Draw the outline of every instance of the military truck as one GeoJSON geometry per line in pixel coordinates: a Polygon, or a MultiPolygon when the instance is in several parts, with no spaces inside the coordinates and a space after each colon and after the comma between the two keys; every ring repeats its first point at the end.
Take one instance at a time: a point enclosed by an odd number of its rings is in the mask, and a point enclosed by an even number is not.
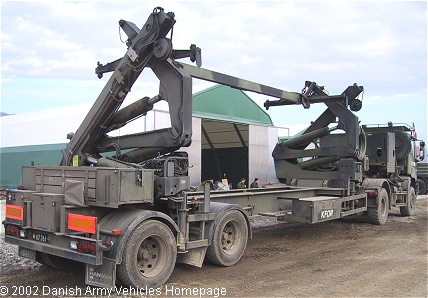
{"type": "Polygon", "coordinates": [[[23,167],[21,188],[6,192],[5,242],[19,246],[19,256],[30,258],[55,269],[66,269],[83,263],[85,267],[85,282],[90,285],[113,288],[116,283],[141,288],[159,287],[167,281],[177,261],[201,268],[205,259],[220,266],[232,266],[240,260],[245,251],[248,239],[252,237],[250,218],[254,216],[270,216],[283,220],[307,223],[317,223],[366,212],[369,222],[384,224],[390,208],[399,207],[403,215],[408,216],[415,213],[415,179],[393,169],[388,150],[394,147],[393,140],[386,131],[382,136],[392,141],[386,151],[371,148],[356,113],[363,105],[358,98],[364,87],[353,84],[338,95],[329,95],[322,86],[310,81],[305,82],[302,92],[290,92],[201,68],[201,50],[194,44],[187,50],[174,50],[168,34],[176,23],[174,13],[156,7],[140,30],[133,22],[120,20],[119,25],[128,37],[126,42],[127,50],[123,57],[106,65],[98,64],[96,74],[101,78],[106,72],[114,71],[106,85],[76,132],[68,135],[70,141],[62,152],[63,158],[60,166],[39,166],[23,167]],[[188,173],[189,162],[187,154],[178,150],[182,147],[189,146],[192,138],[192,77],[266,95],[278,99],[266,101],[265,107],[285,105],[301,105],[308,110],[312,104],[326,104],[326,110],[302,135],[278,144],[272,153],[279,184],[253,189],[212,190],[209,183],[204,183],[202,191],[191,191],[188,173]],[[172,127],[129,135],[109,136],[111,132],[146,114],[158,101],[167,101],[172,127]],[[126,96],[143,70],[150,70],[160,79],[159,93],[151,97],[146,97],[121,109],[126,96]],[[177,61],[187,57],[198,66],[193,66],[177,61]],[[370,170],[368,159],[375,168],[370,170]]]}

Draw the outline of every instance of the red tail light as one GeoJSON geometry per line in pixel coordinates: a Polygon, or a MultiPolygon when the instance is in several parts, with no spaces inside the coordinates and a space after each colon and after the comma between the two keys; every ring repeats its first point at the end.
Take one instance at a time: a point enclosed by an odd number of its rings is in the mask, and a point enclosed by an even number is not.
{"type": "Polygon", "coordinates": [[[96,243],[92,243],[90,249],[90,250],[92,254],[96,254],[96,251],[97,247],[96,243]]]}
{"type": "Polygon", "coordinates": [[[83,245],[81,244],[79,244],[77,250],[77,252],[82,253],[83,253],[83,245]]]}
{"type": "Polygon", "coordinates": [[[90,251],[91,246],[89,242],[85,241],[84,243],[83,241],[83,249],[85,253],[90,251]]]}

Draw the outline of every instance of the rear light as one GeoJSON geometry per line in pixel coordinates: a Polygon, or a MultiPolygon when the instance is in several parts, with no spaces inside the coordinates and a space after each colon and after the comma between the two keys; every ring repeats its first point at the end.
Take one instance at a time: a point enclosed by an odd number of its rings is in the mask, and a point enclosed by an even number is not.
{"type": "Polygon", "coordinates": [[[376,192],[367,192],[367,196],[376,197],[378,196],[378,193],[376,192]]]}
{"type": "Polygon", "coordinates": [[[79,245],[79,243],[74,241],[70,241],[70,248],[74,250],[77,250],[79,245]]]}
{"type": "Polygon", "coordinates": [[[91,246],[89,242],[85,241],[84,243],[83,241],[83,251],[86,253],[90,251],[90,248],[91,246]]]}
{"type": "Polygon", "coordinates": [[[96,254],[97,248],[97,244],[96,242],[84,241],[79,242],[75,241],[70,241],[70,247],[72,250],[76,250],[79,253],[89,253],[96,254]]]}
{"type": "Polygon", "coordinates": [[[90,250],[92,254],[96,254],[96,251],[97,247],[96,243],[93,242],[90,247],[90,250]]]}
{"type": "Polygon", "coordinates": [[[79,244],[77,250],[77,252],[82,253],[83,253],[83,245],[81,244],[79,244]]]}
{"type": "Polygon", "coordinates": [[[112,230],[112,235],[115,236],[120,236],[121,234],[121,230],[112,230]]]}
{"type": "Polygon", "coordinates": [[[27,238],[27,231],[23,230],[19,230],[19,234],[20,238],[27,238]]]}
{"type": "Polygon", "coordinates": [[[11,225],[7,225],[6,228],[6,234],[9,235],[20,238],[20,230],[16,227],[11,225]]]}

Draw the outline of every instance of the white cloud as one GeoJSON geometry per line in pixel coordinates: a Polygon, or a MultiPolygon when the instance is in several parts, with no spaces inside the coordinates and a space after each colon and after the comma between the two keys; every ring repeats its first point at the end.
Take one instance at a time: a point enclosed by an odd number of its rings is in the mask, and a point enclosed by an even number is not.
{"type": "MultiPolygon", "coordinates": [[[[1,44],[2,50],[2,109],[12,107],[15,102],[22,102],[22,97],[27,95],[24,90],[15,90],[21,80],[70,80],[72,86],[66,96],[56,95],[62,98],[88,98],[100,92],[102,87],[89,93],[90,85],[99,86],[106,80],[98,81],[94,73],[97,60],[104,64],[123,56],[127,48],[119,39],[118,21],[123,18],[141,27],[156,5],[164,6],[165,10],[174,12],[177,22],[174,28],[173,41],[175,49],[186,49],[193,43],[202,48],[203,67],[299,93],[306,79],[322,84],[333,94],[339,94],[349,85],[355,82],[365,86],[365,106],[373,106],[382,111],[385,101],[401,94],[413,94],[412,101],[418,103],[426,103],[427,69],[427,2],[369,1],[348,2],[326,1],[307,2],[277,1],[268,2],[260,1],[160,1],[155,4],[148,2],[81,1],[73,2],[54,1],[46,2],[2,2],[1,12],[2,20],[1,44]]],[[[130,94],[131,98],[139,98],[140,93],[157,88],[157,82],[153,78],[143,76],[144,82],[139,82],[130,94]]],[[[55,102],[53,92],[50,96],[52,104],[72,104],[63,100],[55,102]]],[[[32,94],[38,90],[35,82],[31,87],[32,94]]],[[[406,106],[400,106],[401,113],[406,113],[406,106]]],[[[57,87],[64,91],[66,84],[57,87]]],[[[416,111],[425,116],[427,111],[416,111]]],[[[42,82],[43,89],[48,85],[42,82]]]]}

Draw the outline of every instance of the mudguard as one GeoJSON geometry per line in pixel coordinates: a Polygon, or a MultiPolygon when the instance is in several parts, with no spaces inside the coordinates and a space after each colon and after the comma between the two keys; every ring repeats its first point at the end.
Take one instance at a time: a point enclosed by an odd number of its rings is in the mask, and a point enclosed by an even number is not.
{"type": "Polygon", "coordinates": [[[122,260],[122,254],[125,243],[132,231],[142,222],[148,219],[156,219],[166,224],[171,229],[174,234],[177,234],[179,230],[175,222],[168,216],[161,212],[149,210],[125,209],[121,209],[112,212],[108,214],[99,222],[98,226],[100,230],[105,231],[121,230],[121,234],[119,236],[107,235],[101,233],[100,238],[104,241],[112,241],[113,244],[110,250],[104,252],[103,257],[116,260],[116,264],[120,264],[122,260]]]}
{"type": "MultiPolygon", "coordinates": [[[[362,183],[363,188],[367,191],[373,190],[374,191],[378,191],[378,188],[383,188],[387,191],[389,200],[390,203],[391,197],[391,187],[387,179],[378,179],[366,178],[362,183]]],[[[368,207],[371,207],[376,204],[379,204],[378,197],[376,197],[376,201],[372,200],[374,201],[372,203],[368,198],[368,207]]]]}

